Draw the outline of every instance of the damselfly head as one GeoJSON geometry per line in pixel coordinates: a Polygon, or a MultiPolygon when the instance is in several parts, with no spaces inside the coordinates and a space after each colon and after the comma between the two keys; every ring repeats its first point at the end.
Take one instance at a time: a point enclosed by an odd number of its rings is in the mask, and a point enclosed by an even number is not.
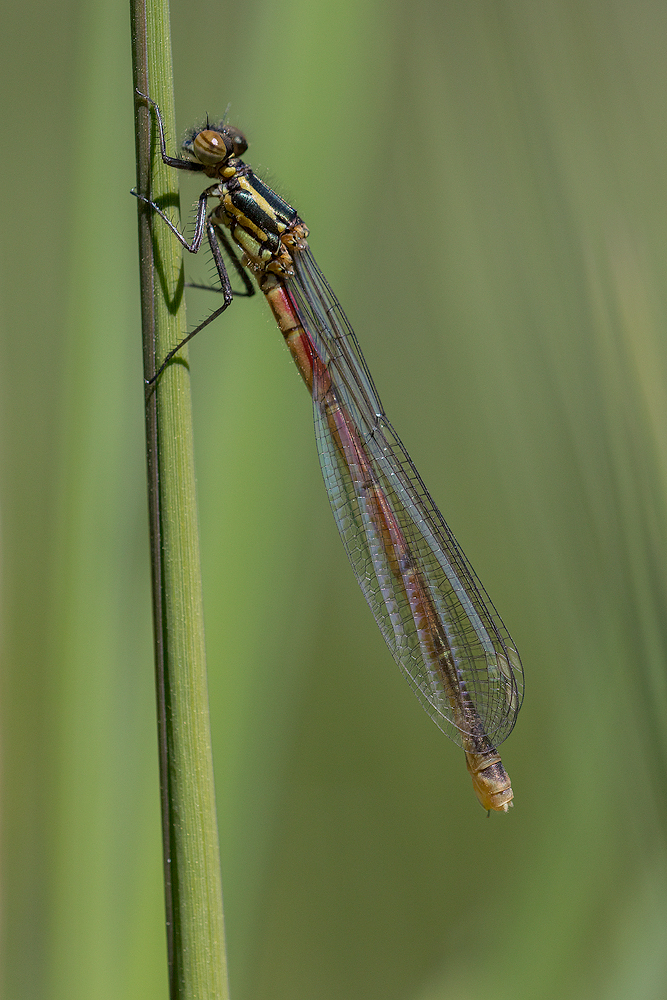
{"type": "Polygon", "coordinates": [[[209,127],[197,130],[189,134],[182,144],[182,148],[206,166],[214,166],[232,157],[238,157],[247,150],[247,141],[239,129],[221,125],[215,129],[209,127]]]}

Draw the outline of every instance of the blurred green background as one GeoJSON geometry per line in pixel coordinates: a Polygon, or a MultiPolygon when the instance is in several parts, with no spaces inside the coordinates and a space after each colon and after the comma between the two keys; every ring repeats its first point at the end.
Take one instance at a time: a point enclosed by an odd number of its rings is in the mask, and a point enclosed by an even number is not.
{"type": "MultiPolygon", "coordinates": [[[[391,418],[519,645],[528,676],[525,706],[502,755],[516,791],[512,813],[487,819],[474,797],[461,753],[431,724],[395,668],[347,566],[320,480],[309,401],[263,302],[243,302],[191,345],[211,697],[232,995],[235,1000],[663,999],[667,991],[667,686],[666,682],[667,246],[666,6],[657,0],[494,0],[337,3],[173,1],[173,32],[178,128],[226,112],[250,137],[249,162],[295,204],[311,229],[311,246],[355,327],[391,418]]],[[[165,958],[143,448],[143,425],[128,9],[123,2],[4,3],[1,32],[3,237],[0,262],[2,697],[2,996],[10,1000],[128,1000],[166,997],[165,958]]],[[[182,188],[184,216],[201,187],[190,178],[182,188]]],[[[193,292],[191,325],[211,306],[193,292]]]]}

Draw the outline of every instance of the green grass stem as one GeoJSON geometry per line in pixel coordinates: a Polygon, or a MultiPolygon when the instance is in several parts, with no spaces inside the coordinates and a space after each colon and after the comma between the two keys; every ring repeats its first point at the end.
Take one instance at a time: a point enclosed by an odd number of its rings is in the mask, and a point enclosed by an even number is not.
{"type": "MultiPolygon", "coordinates": [[[[185,351],[147,393],[146,420],[161,781],[170,984],[172,999],[203,1000],[228,997],[219,849],[210,732],[189,375],[185,351]]],[[[186,336],[182,251],[165,225],[140,203],[139,218],[142,310],[145,370],[148,377],[171,348],[186,336]]],[[[135,0],[132,5],[134,87],[156,99],[163,113],[169,135],[173,137],[173,93],[168,4],[163,0],[135,0]]],[[[163,165],[156,140],[155,121],[145,101],[137,100],[137,189],[171,211],[178,207],[176,172],[163,165]]]]}

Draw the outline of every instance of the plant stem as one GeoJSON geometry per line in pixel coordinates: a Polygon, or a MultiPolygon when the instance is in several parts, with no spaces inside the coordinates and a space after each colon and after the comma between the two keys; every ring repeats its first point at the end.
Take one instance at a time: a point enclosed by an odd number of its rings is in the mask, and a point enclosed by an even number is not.
{"type": "MultiPolygon", "coordinates": [[[[146,424],[159,742],[170,990],[171,1000],[226,1000],[228,993],[219,850],[210,733],[189,380],[185,350],[147,391],[146,424]]],[[[185,336],[182,251],[165,226],[144,203],[139,203],[139,231],[145,375],[149,378],[168,351],[185,336]]],[[[168,0],[131,0],[134,87],[158,102],[170,136],[174,134],[173,93],[168,0]]],[[[178,205],[175,172],[162,164],[154,128],[155,122],[146,103],[137,97],[137,190],[173,211],[178,205]]]]}

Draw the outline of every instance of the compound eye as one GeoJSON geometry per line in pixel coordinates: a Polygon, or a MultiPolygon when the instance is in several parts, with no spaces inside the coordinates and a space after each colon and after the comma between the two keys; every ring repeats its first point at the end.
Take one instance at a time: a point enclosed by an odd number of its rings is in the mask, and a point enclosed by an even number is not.
{"type": "Polygon", "coordinates": [[[248,143],[243,133],[234,127],[228,125],[226,132],[233,145],[233,151],[235,156],[240,156],[247,151],[248,143]]]}
{"type": "Polygon", "coordinates": [[[215,165],[220,163],[230,156],[232,143],[226,140],[222,133],[209,129],[205,129],[198,133],[192,143],[192,151],[201,164],[206,166],[215,165]]]}

